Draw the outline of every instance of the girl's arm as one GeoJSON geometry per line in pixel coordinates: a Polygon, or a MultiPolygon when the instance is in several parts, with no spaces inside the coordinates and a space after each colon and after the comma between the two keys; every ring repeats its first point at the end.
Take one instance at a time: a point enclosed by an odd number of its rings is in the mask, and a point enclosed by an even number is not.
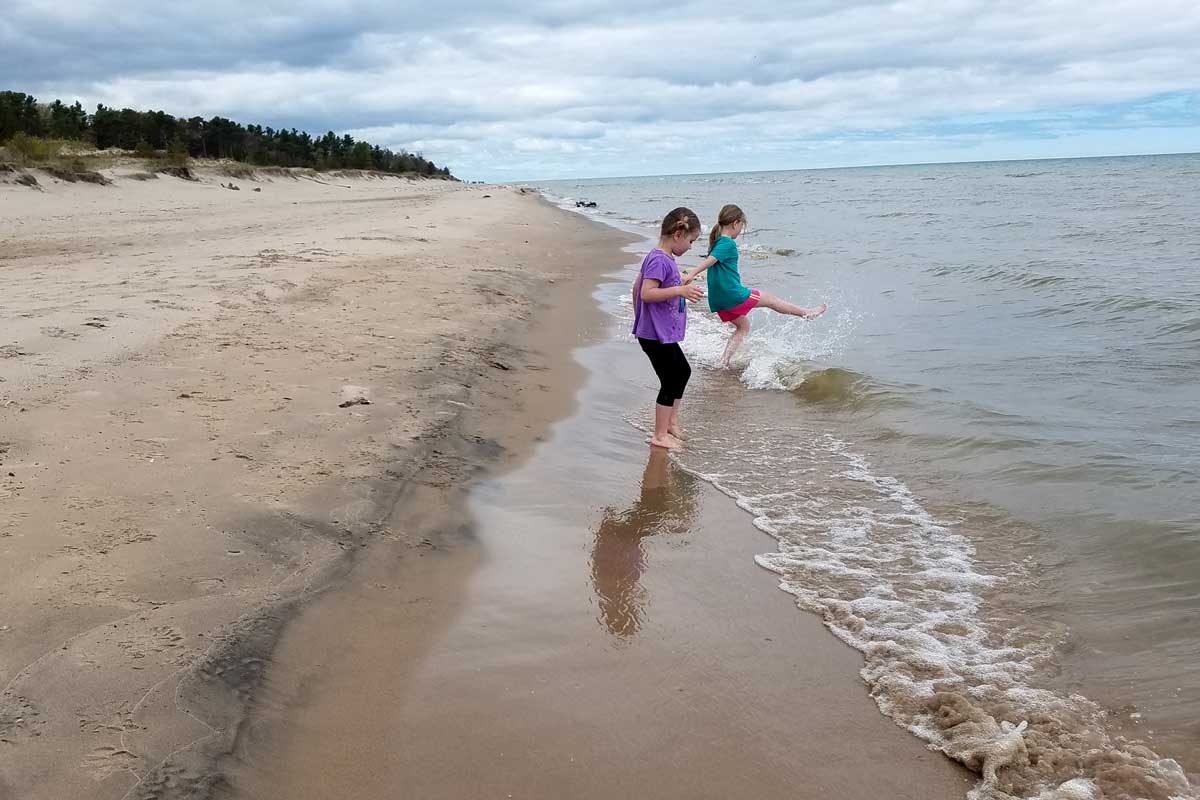
{"type": "Polygon", "coordinates": [[[710,255],[705,257],[696,268],[683,277],[683,281],[684,285],[689,284],[718,261],[710,255]]]}
{"type": "Polygon", "coordinates": [[[664,302],[681,296],[693,302],[703,295],[700,287],[693,287],[684,285],[664,288],[660,287],[660,281],[656,279],[643,278],[641,288],[641,298],[644,303],[655,303],[664,302]]]}

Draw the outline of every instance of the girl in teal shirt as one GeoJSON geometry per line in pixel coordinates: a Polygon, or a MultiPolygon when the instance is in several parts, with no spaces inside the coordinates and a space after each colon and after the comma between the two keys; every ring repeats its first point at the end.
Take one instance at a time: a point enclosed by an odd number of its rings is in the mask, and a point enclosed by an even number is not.
{"type": "Polygon", "coordinates": [[[732,357],[750,331],[749,311],[758,306],[769,308],[779,313],[796,316],[811,321],[826,311],[827,305],[823,303],[813,308],[804,308],[794,305],[768,293],[746,288],[742,283],[738,267],[738,250],[734,240],[746,229],[746,216],[738,206],[730,204],[722,208],[710,233],[708,254],[693,271],[684,277],[683,284],[688,285],[703,273],[708,271],[708,293],[710,310],[716,312],[721,320],[734,325],[734,332],[725,349],[722,359],[722,366],[727,368],[732,357]]]}

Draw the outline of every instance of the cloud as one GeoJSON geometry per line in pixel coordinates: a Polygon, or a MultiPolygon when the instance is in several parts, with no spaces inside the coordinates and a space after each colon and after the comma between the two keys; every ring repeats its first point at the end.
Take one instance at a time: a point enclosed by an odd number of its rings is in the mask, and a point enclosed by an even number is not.
{"type": "MultiPolygon", "coordinates": [[[[167,10],[160,3],[126,2],[119,14],[100,2],[19,0],[0,22],[0,74],[38,96],[164,109],[180,115],[220,114],[247,122],[349,132],[389,146],[418,150],[467,177],[506,177],[791,167],[864,158],[922,151],[954,158],[980,144],[1081,140],[1098,129],[1174,129],[1181,141],[1200,126],[1194,99],[1200,92],[1200,7],[1193,2],[989,2],[985,0],[795,3],[785,12],[777,2],[686,2],[653,9],[642,3],[524,2],[397,4],[360,0],[235,3],[225,0],[167,10]]],[[[1047,152],[1031,143],[1030,156],[1047,152]]]]}

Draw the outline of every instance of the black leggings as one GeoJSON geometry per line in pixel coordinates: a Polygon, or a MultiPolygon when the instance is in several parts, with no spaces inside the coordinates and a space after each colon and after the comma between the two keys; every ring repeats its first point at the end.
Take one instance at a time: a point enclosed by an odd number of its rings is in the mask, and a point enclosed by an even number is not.
{"type": "Polygon", "coordinates": [[[684,390],[690,378],[691,369],[678,343],[663,343],[656,340],[637,337],[641,347],[648,357],[656,374],[660,380],[661,387],[656,400],[657,404],[670,407],[683,396],[684,390]]]}

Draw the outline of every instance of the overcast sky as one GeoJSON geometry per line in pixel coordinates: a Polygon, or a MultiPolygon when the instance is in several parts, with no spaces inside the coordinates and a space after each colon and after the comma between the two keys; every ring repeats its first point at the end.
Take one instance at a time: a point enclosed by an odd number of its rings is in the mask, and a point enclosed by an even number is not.
{"type": "Polygon", "coordinates": [[[1049,0],[1025,3],[988,0],[909,2],[703,0],[662,3],[575,0],[415,3],[360,0],[220,0],[182,4],[143,0],[5,0],[0,18],[0,87],[52,98],[166,111],[181,116],[220,114],[247,123],[346,133],[395,149],[417,150],[462,178],[498,180],[801,168],[829,166],[1200,150],[1200,3],[1195,0],[1049,0]]]}

